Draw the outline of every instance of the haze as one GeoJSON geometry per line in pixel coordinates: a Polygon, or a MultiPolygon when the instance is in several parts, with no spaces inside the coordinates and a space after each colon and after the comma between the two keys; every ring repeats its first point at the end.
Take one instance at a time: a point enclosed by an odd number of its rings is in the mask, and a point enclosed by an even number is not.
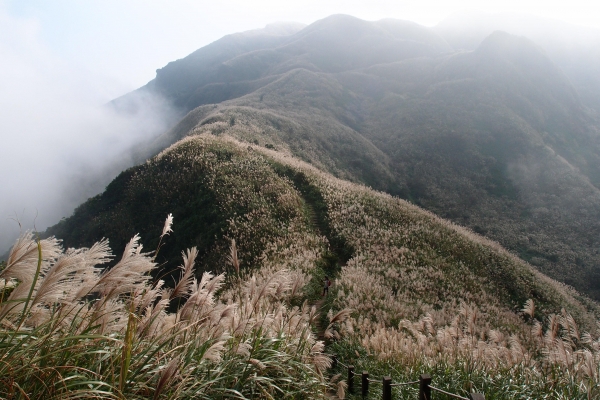
{"type": "Polygon", "coordinates": [[[225,1],[218,2],[186,1],[152,2],[131,0],[81,2],[61,0],[51,2],[41,1],[0,1],[0,133],[4,146],[0,164],[0,254],[21,229],[35,228],[40,230],[66,216],[85,199],[98,193],[121,170],[132,164],[131,151],[142,141],[160,134],[172,124],[172,114],[160,106],[162,99],[154,99],[136,115],[128,117],[119,116],[100,106],[154,79],[155,70],[227,34],[262,27],[274,21],[295,21],[308,24],[331,14],[343,13],[369,20],[392,18],[411,20],[431,27],[458,12],[525,13],[594,28],[600,27],[596,10],[586,2],[576,1],[565,3],[510,1],[494,3],[463,1],[459,2],[423,1],[416,5],[404,5],[389,1],[308,1],[298,3],[225,1]]]}

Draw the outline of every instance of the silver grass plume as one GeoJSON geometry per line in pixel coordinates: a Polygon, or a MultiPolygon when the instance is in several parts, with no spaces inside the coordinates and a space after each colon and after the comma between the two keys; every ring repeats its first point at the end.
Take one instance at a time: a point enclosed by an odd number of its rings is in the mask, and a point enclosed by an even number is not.
{"type": "Polygon", "coordinates": [[[224,275],[222,274],[215,276],[205,271],[199,283],[192,285],[192,294],[178,313],[181,320],[189,320],[194,321],[198,319],[198,316],[204,313],[206,308],[211,307],[214,303],[214,294],[224,284],[224,275]]]}
{"type": "Polygon", "coordinates": [[[351,309],[343,309],[334,315],[330,320],[330,324],[333,324],[337,322],[341,322],[348,318],[350,315],[352,311],[351,309]]]}
{"type": "Polygon", "coordinates": [[[164,280],[160,280],[151,288],[144,288],[144,291],[134,298],[134,304],[136,309],[142,310],[146,309],[152,305],[157,299],[162,297],[166,291],[163,286],[164,286],[164,280]]]}
{"type": "Polygon", "coordinates": [[[179,281],[171,293],[170,299],[181,297],[187,297],[191,292],[193,284],[193,270],[198,252],[196,247],[187,250],[187,254],[182,252],[183,263],[180,267],[182,271],[179,281]]]}
{"type": "Polygon", "coordinates": [[[250,363],[254,365],[257,369],[262,370],[266,368],[265,364],[261,362],[261,361],[254,358],[251,358],[247,361],[250,363]]]}
{"type": "Polygon", "coordinates": [[[103,264],[110,260],[110,249],[108,245],[108,240],[105,239],[96,243],[89,249],[81,249],[77,250],[71,249],[57,259],[51,267],[43,273],[40,280],[40,284],[33,299],[32,305],[40,303],[55,303],[70,304],[80,297],[80,288],[86,287],[91,281],[94,285],[93,273],[96,265],[103,264]]]}
{"type": "Polygon", "coordinates": [[[559,320],[569,338],[572,342],[573,340],[578,341],[580,340],[580,336],[578,327],[576,322],[572,316],[563,309],[562,312],[562,316],[559,320]]]}
{"type": "Polygon", "coordinates": [[[242,342],[237,346],[236,353],[236,354],[240,355],[243,357],[250,357],[250,351],[252,347],[251,344],[250,344],[246,342],[242,342]]]}
{"type": "Polygon", "coordinates": [[[345,391],[347,387],[347,383],[345,381],[341,380],[337,383],[337,389],[336,394],[338,398],[338,399],[342,400],[345,399],[345,391]]]}
{"type": "Polygon", "coordinates": [[[214,362],[219,362],[221,359],[221,354],[225,349],[224,345],[229,338],[226,336],[219,340],[218,340],[209,347],[205,352],[202,357],[203,359],[207,359],[214,362]]]}
{"type": "Polygon", "coordinates": [[[172,213],[169,213],[165,221],[162,233],[160,237],[162,239],[164,236],[169,234],[173,230],[171,229],[173,222],[173,217],[172,213]]]}
{"type": "Polygon", "coordinates": [[[584,376],[591,380],[595,380],[597,378],[598,370],[598,365],[594,359],[594,355],[589,349],[584,349],[581,353],[583,357],[582,370],[584,376]]]}
{"type": "Polygon", "coordinates": [[[542,340],[544,335],[543,333],[543,329],[542,325],[539,321],[535,321],[531,331],[533,337],[537,339],[538,340],[542,340]]]}
{"type": "Polygon", "coordinates": [[[140,238],[139,235],[135,235],[126,246],[121,259],[114,267],[102,273],[96,285],[92,290],[98,292],[104,297],[116,297],[122,294],[133,292],[139,285],[148,281],[150,277],[147,273],[153,269],[155,264],[146,254],[141,252],[142,247],[139,243],[140,238]]]}
{"type": "MultiPolygon", "coordinates": [[[[38,250],[37,243],[33,238],[32,232],[26,232],[23,236],[19,237],[11,249],[7,260],[5,269],[0,272],[0,278],[6,279],[9,278],[16,279],[25,284],[32,282],[38,260],[38,250]]],[[[41,249],[43,260],[51,260],[56,258],[61,252],[60,241],[52,237],[47,239],[41,240],[39,242],[41,249]]]]}
{"type": "Polygon", "coordinates": [[[521,311],[525,314],[529,315],[532,318],[534,318],[535,310],[535,305],[533,299],[528,299],[525,304],[522,310],[521,311]]]}
{"type": "Polygon", "coordinates": [[[165,221],[162,232],[159,238],[159,242],[156,249],[154,253],[154,258],[153,256],[152,261],[154,261],[158,255],[159,252],[162,245],[162,241],[164,236],[168,235],[172,231],[171,227],[173,222],[173,214],[169,213],[165,221]]]}
{"type": "Polygon", "coordinates": [[[339,333],[333,328],[335,323],[340,323],[346,320],[350,315],[352,311],[351,309],[343,309],[330,318],[330,322],[327,327],[324,334],[325,338],[334,338],[339,339],[340,337],[339,333]]]}
{"type": "MultiPolygon", "coordinates": [[[[15,244],[11,249],[5,268],[0,274],[0,279],[7,280],[15,280],[20,281],[0,308],[0,319],[8,314],[14,314],[20,312],[25,306],[25,302],[30,292],[34,291],[33,284],[38,271],[38,262],[40,267],[40,275],[47,271],[55,260],[61,253],[60,241],[52,237],[52,238],[37,241],[33,239],[33,235],[30,231],[18,238],[15,244]]],[[[40,282],[38,281],[35,286],[39,287],[40,282]]]]}
{"type": "Polygon", "coordinates": [[[331,358],[327,355],[323,353],[324,347],[324,341],[316,341],[311,348],[310,352],[312,356],[311,362],[315,367],[316,371],[321,375],[329,368],[331,367],[332,362],[331,358]]]}
{"type": "Polygon", "coordinates": [[[230,263],[231,263],[234,268],[236,272],[237,277],[239,278],[240,274],[240,263],[238,257],[236,244],[235,239],[231,240],[230,250],[230,254],[228,258],[230,263]]]}
{"type": "Polygon", "coordinates": [[[179,357],[174,357],[159,373],[159,378],[154,395],[153,399],[155,400],[159,398],[165,387],[175,378],[178,371],[180,367],[181,361],[179,357]]]}

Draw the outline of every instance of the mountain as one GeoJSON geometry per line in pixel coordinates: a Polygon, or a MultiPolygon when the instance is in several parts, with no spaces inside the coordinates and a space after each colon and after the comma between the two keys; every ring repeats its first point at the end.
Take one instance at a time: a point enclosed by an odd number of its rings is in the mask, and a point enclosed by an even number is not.
{"type": "MultiPolygon", "coordinates": [[[[491,398],[592,398],[598,395],[599,304],[588,296],[600,298],[598,240],[600,229],[600,125],[591,107],[556,62],[531,39],[500,31],[491,32],[472,49],[456,50],[434,30],[403,21],[386,20],[373,23],[338,14],[302,28],[287,26],[231,35],[161,69],[148,85],[112,103],[125,111],[146,95],[161,95],[184,115],[176,126],[139,151],[145,161],[122,172],[103,192],[78,207],[73,214],[42,234],[62,239],[65,248],[89,247],[106,236],[116,253],[123,251],[136,232],[159,267],[143,277],[153,285],[149,292],[169,295],[182,274],[177,261],[183,248],[197,247],[196,280],[205,282],[206,272],[227,273],[222,291],[215,291],[209,302],[244,314],[259,337],[243,343],[223,327],[214,331],[229,347],[225,364],[256,367],[255,379],[282,371],[267,353],[268,367],[251,352],[262,339],[276,347],[294,320],[307,322],[300,335],[309,339],[311,355],[336,354],[339,366],[306,366],[307,377],[318,377],[321,385],[328,370],[342,399],[345,385],[335,383],[347,364],[381,377],[392,373],[395,382],[409,382],[421,373],[433,374],[437,386],[465,396],[476,390],[491,398]],[[293,273],[295,299],[282,301],[291,288],[276,276],[293,273]],[[267,299],[272,311],[257,318],[253,311],[267,299]],[[264,339],[263,324],[280,326],[280,332],[264,339]],[[321,295],[325,276],[334,281],[327,297],[321,295]],[[175,222],[167,235],[162,220],[171,213],[175,222]]],[[[176,322],[178,305],[161,301],[165,320],[176,322]]],[[[200,321],[224,319],[221,308],[200,321]]],[[[127,333],[137,317],[128,311],[127,333]]],[[[410,388],[398,388],[403,396],[415,396],[410,388]]],[[[299,378],[282,377],[295,388],[299,378]]],[[[233,328],[237,317],[232,313],[226,321],[233,328]]],[[[66,255],[87,254],[85,250],[69,250],[66,255]]],[[[117,354],[126,354],[115,340],[117,354]]]]}
{"type": "MultiPolygon", "coordinates": [[[[458,47],[459,41],[440,26],[434,31],[409,22],[389,20],[368,22],[337,14],[294,32],[298,27],[276,34],[269,30],[230,35],[158,71],[156,79],[138,91],[154,91],[171,100],[183,113],[189,112],[175,128],[158,139],[144,154],[152,155],[194,131],[208,129],[287,152],[341,178],[360,182],[409,200],[499,242],[546,273],[593,296],[600,296],[598,241],[600,162],[599,123],[565,72],[547,56],[547,52],[529,39],[497,31],[482,40],[475,49],[454,51],[448,42],[458,47]]],[[[116,102],[127,102],[128,95],[116,102]]]]}
{"type": "MultiPolygon", "coordinates": [[[[600,124],[562,69],[538,45],[526,38],[498,31],[487,36],[474,50],[455,50],[433,30],[405,21],[386,20],[371,22],[336,14],[299,30],[257,31],[228,36],[158,70],[156,78],[138,91],[152,91],[167,98],[187,116],[145,150],[147,155],[155,154],[184,137],[199,132],[210,132],[285,152],[344,179],[362,183],[409,200],[437,214],[496,240],[547,274],[600,299],[600,256],[597,252],[600,215],[600,124]]],[[[126,104],[128,95],[114,103],[126,104]]]]}
{"type": "MultiPolygon", "coordinates": [[[[301,26],[294,25],[285,29],[274,30],[270,26],[264,29],[229,35],[200,49],[186,57],[157,70],[156,78],[137,91],[157,93],[172,101],[175,106],[184,111],[189,111],[200,105],[217,103],[250,93],[272,82],[283,74],[297,68],[321,72],[337,72],[366,66],[378,63],[392,62],[408,58],[435,54],[441,51],[451,51],[450,46],[433,32],[414,23],[406,21],[384,20],[372,23],[344,15],[334,15],[289,35],[301,26]]],[[[126,95],[112,103],[122,107],[135,99],[131,95],[126,95]]]]}

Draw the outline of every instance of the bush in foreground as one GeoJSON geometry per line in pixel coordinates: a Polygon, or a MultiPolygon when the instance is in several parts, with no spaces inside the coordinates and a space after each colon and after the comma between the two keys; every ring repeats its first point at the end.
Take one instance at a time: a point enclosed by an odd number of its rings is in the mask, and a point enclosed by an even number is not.
{"type": "MultiPolygon", "coordinates": [[[[225,276],[204,273],[199,281],[194,276],[195,247],[184,253],[180,279],[174,288],[166,288],[161,280],[153,282],[150,273],[156,266],[150,254],[142,252],[137,235],[129,242],[120,261],[112,269],[101,269],[112,257],[107,241],[102,241],[89,248],[62,250],[57,239],[36,240],[28,233],[16,242],[0,276],[0,397],[9,399],[52,398],[200,399],[231,398],[323,398],[326,386],[323,373],[331,361],[322,354],[323,342],[316,341],[310,327],[316,311],[305,304],[301,307],[290,307],[290,301],[297,296],[306,278],[302,273],[283,270],[259,272],[245,279],[234,279],[219,301],[216,295],[225,282],[225,276]]],[[[171,228],[166,224],[163,236],[171,228]]]]}

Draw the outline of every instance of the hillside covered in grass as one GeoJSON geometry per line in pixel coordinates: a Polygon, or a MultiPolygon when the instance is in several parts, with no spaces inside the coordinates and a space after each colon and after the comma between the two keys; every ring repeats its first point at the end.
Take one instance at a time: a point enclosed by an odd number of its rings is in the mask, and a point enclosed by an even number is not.
{"type": "MultiPolygon", "coordinates": [[[[192,132],[201,130],[225,133],[240,140],[286,152],[340,178],[358,182],[398,196],[498,242],[545,273],[599,299],[600,266],[600,124],[597,112],[580,99],[581,85],[573,86],[571,78],[531,39],[499,31],[491,33],[467,50],[455,49],[433,30],[409,22],[392,20],[369,22],[337,14],[300,29],[255,31],[228,36],[158,70],[157,77],[142,89],[165,97],[186,116],[172,130],[156,140],[143,154],[152,156],[192,132]]],[[[114,102],[117,106],[127,104],[128,95],[114,102]]]]}
{"type": "MultiPolygon", "coordinates": [[[[306,319],[314,336],[321,325],[327,345],[325,352],[374,371],[391,371],[397,380],[430,370],[444,377],[444,384],[485,391],[489,398],[518,398],[513,396],[549,395],[562,388],[557,398],[574,398],[598,391],[597,304],[556,281],[551,280],[493,242],[397,198],[334,177],[286,154],[236,140],[226,135],[205,133],[186,137],[147,162],[122,173],[103,193],[79,207],[74,215],[46,232],[64,240],[65,247],[89,246],[106,236],[116,252],[120,252],[131,232],[141,232],[144,249],[161,248],[156,256],[157,268],[143,280],[151,289],[160,278],[169,294],[181,276],[176,267],[181,249],[195,247],[198,253],[195,277],[200,280],[204,272],[227,273],[222,291],[215,292],[216,299],[243,311],[252,297],[240,294],[236,277],[255,290],[282,271],[292,272],[289,290],[297,297],[286,300],[285,310],[303,303],[315,304],[320,297],[323,276],[332,276],[333,285],[321,312],[329,314],[331,323],[314,314],[306,319]],[[163,217],[172,211],[174,232],[164,237],[163,217]],[[509,378],[528,382],[528,388],[513,387],[506,393],[509,378]],[[145,207],[138,208],[142,197],[145,207]]],[[[315,373],[315,391],[324,394],[332,373],[324,364],[318,368],[307,366],[307,374],[315,373]]],[[[272,301],[284,301],[284,294],[273,286],[272,301]]],[[[261,376],[259,358],[252,368],[261,376]]],[[[263,371],[269,378],[275,370],[267,366],[263,371]]],[[[221,351],[228,352],[233,339],[221,351]]],[[[125,333],[122,323],[116,332],[125,333]]],[[[142,387],[131,393],[145,393],[142,387]]],[[[1,278],[10,277],[6,269],[1,278]]]]}
{"type": "MultiPolygon", "coordinates": [[[[282,259],[297,259],[304,265],[314,264],[326,249],[336,254],[338,260],[327,268],[344,262],[346,270],[364,262],[368,266],[361,269],[382,277],[395,296],[413,296],[406,303],[422,302],[429,305],[428,312],[448,305],[447,297],[459,292],[462,301],[472,301],[490,296],[510,308],[519,307],[529,298],[552,305],[554,312],[570,302],[542,289],[545,278],[496,244],[397,198],[337,179],[284,154],[245,144],[228,137],[203,134],[187,137],[144,164],[125,171],[103,193],[80,206],[73,216],[45,232],[63,240],[66,247],[88,246],[106,236],[116,250],[123,248],[131,231],[148,238],[145,247],[156,248],[162,227],[162,217],[171,212],[175,220],[175,231],[159,252],[157,261],[176,259],[181,249],[196,246],[208,270],[222,271],[229,253],[230,241],[235,239],[241,264],[248,267],[260,265],[268,254],[281,254],[282,259]],[[406,276],[392,273],[395,265],[402,266],[406,276]],[[283,257],[292,251],[314,255],[283,257]],[[428,285],[417,290],[416,281],[428,285]],[[139,208],[140,198],[144,198],[144,207],[139,208]]],[[[165,264],[166,271],[176,266],[165,264]]],[[[558,285],[565,294],[570,291],[558,285]]],[[[414,313],[424,312],[416,307],[414,313]]]]}

